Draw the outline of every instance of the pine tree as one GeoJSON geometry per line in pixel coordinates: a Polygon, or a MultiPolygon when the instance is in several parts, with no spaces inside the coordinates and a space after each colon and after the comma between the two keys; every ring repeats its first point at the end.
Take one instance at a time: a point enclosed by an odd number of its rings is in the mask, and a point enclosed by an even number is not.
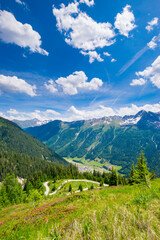
{"type": "Polygon", "coordinates": [[[69,192],[72,192],[72,187],[70,183],[69,188],[69,192]]]}
{"type": "Polygon", "coordinates": [[[14,174],[10,175],[8,173],[3,183],[1,190],[0,196],[1,200],[1,204],[5,206],[6,205],[13,204],[17,204],[22,202],[23,192],[21,184],[18,181],[14,174]]]}
{"type": "Polygon", "coordinates": [[[142,152],[141,150],[140,157],[136,160],[138,160],[137,163],[135,172],[134,176],[135,174],[135,182],[138,183],[145,183],[147,186],[148,187],[150,188],[150,173],[148,168],[147,167],[147,160],[144,156],[143,150],[142,152]]]}
{"type": "Polygon", "coordinates": [[[130,185],[133,185],[135,182],[135,169],[133,163],[132,165],[130,175],[128,180],[130,185]]]}
{"type": "Polygon", "coordinates": [[[83,191],[83,187],[81,183],[79,186],[79,190],[82,192],[83,191]]]}
{"type": "Polygon", "coordinates": [[[109,181],[109,185],[112,186],[117,186],[118,184],[118,177],[117,170],[112,167],[111,175],[109,181]]]}
{"type": "Polygon", "coordinates": [[[91,190],[94,189],[94,185],[92,184],[90,188],[91,190]]]}
{"type": "Polygon", "coordinates": [[[104,183],[103,184],[103,180],[101,180],[100,183],[100,187],[102,187],[104,183]]]}

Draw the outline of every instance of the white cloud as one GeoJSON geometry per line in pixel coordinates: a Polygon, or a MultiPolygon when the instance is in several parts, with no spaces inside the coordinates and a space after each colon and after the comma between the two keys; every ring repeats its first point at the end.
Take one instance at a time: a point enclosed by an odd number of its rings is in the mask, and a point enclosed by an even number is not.
{"type": "Polygon", "coordinates": [[[160,103],[156,103],[158,104],[148,104],[141,106],[137,106],[134,104],[130,105],[132,106],[122,107],[118,109],[115,109],[101,105],[95,108],[86,108],[82,110],[78,109],[74,106],[71,106],[66,112],[62,114],[58,112],[51,109],[43,110],[45,111],[36,110],[32,112],[24,112],[18,111],[15,109],[11,109],[5,113],[0,112],[0,116],[8,119],[11,120],[15,119],[20,120],[30,120],[35,118],[41,121],[51,120],[50,121],[60,119],[58,120],[67,121],[86,120],[95,118],[99,118],[113,116],[118,115],[116,116],[134,115],[138,113],[138,112],[142,110],[149,111],[157,113],[160,112],[160,103]]]}
{"type": "Polygon", "coordinates": [[[141,78],[139,79],[149,80],[151,81],[153,85],[154,85],[158,88],[160,88],[160,55],[151,65],[151,66],[146,68],[144,71],[140,71],[135,74],[139,77],[141,78]]]}
{"type": "Polygon", "coordinates": [[[7,111],[8,114],[13,115],[18,115],[20,113],[15,109],[11,109],[7,111]]]}
{"type": "MultiPolygon", "coordinates": [[[[8,118],[10,120],[15,120],[13,119],[20,120],[28,120],[35,119],[35,118],[39,120],[39,121],[52,120],[60,119],[61,118],[61,114],[60,113],[50,109],[48,109],[44,111],[36,110],[32,112],[24,112],[18,111],[15,109],[9,109],[11,110],[7,111],[7,114],[3,114],[2,118],[3,117],[8,118]]],[[[1,116],[1,112],[0,114],[1,116]]]]}
{"type": "Polygon", "coordinates": [[[96,109],[92,110],[94,109],[86,110],[80,110],[76,109],[73,105],[72,107],[70,107],[68,111],[70,114],[70,118],[73,120],[80,120],[78,119],[84,120],[96,118],[100,118],[106,116],[111,116],[115,115],[115,113],[112,108],[108,107],[100,106],[96,109]]]}
{"type": "Polygon", "coordinates": [[[47,83],[44,84],[47,90],[49,90],[49,92],[54,93],[58,91],[56,87],[55,88],[55,84],[53,80],[52,79],[48,81],[48,85],[47,83]]]}
{"type": "Polygon", "coordinates": [[[158,23],[159,19],[157,17],[153,18],[149,23],[148,21],[148,25],[146,27],[147,31],[149,32],[155,28],[153,27],[158,25],[158,23]]]}
{"type": "Polygon", "coordinates": [[[17,21],[13,14],[7,11],[1,11],[0,9],[0,38],[3,42],[8,43],[13,43],[19,46],[24,48],[28,47],[29,48],[31,52],[37,52],[43,55],[47,55],[48,57],[48,52],[43,49],[40,47],[42,42],[41,39],[41,37],[38,32],[34,31],[31,25],[27,24],[22,24],[21,22],[17,21]]]}
{"type": "Polygon", "coordinates": [[[96,60],[100,62],[103,62],[105,60],[101,58],[100,54],[99,54],[95,51],[91,51],[87,52],[81,51],[82,55],[87,56],[88,54],[89,58],[89,62],[92,63],[96,60]]]}
{"type": "Polygon", "coordinates": [[[140,86],[144,85],[146,82],[147,81],[142,78],[138,79],[131,80],[133,81],[129,84],[132,86],[138,86],[136,85],[140,86]]]}
{"type": "Polygon", "coordinates": [[[87,82],[88,78],[84,72],[82,71],[77,71],[65,78],[61,77],[59,78],[55,81],[58,85],[62,87],[64,93],[66,94],[73,95],[77,94],[79,89],[87,90],[89,91],[94,90],[98,90],[103,84],[102,80],[97,78],[93,78],[90,82],[87,82]]]}
{"type": "Polygon", "coordinates": [[[135,19],[134,15],[132,11],[130,11],[131,6],[130,5],[126,5],[123,9],[123,12],[122,13],[118,13],[115,19],[116,19],[114,24],[116,29],[118,29],[121,35],[123,35],[127,37],[129,36],[129,32],[135,28],[136,27],[135,23],[135,19]]]}
{"type": "Polygon", "coordinates": [[[94,50],[97,48],[102,48],[106,46],[109,46],[115,43],[114,36],[115,38],[115,33],[110,23],[98,23],[95,21],[85,13],[83,12],[78,8],[79,4],[77,1],[66,6],[62,3],[60,9],[55,9],[57,8],[53,7],[53,13],[56,18],[57,22],[57,26],[59,31],[64,33],[66,43],[70,45],[75,48],[85,51],[89,51],[94,50]]]}
{"type": "Polygon", "coordinates": [[[0,87],[1,91],[11,92],[16,93],[24,93],[28,95],[34,97],[32,96],[36,96],[36,91],[35,93],[36,87],[34,84],[33,86],[29,84],[24,80],[16,77],[17,76],[8,76],[0,75],[0,87]]]}
{"type": "Polygon", "coordinates": [[[133,104],[129,107],[122,107],[118,109],[113,109],[109,107],[106,107],[102,105],[99,106],[95,109],[88,109],[80,110],[74,107],[75,106],[70,107],[68,111],[69,113],[68,119],[65,119],[69,121],[78,120],[85,120],[89,119],[106,117],[113,116],[117,115],[122,117],[126,115],[134,115],[138,113],[138,112],[142,110],[156,112],[160,112],[160,103],[156,104],[147,104],[143,106],[137,106],[133,104]]]}
{"type": "Polygon", "coordinates": [[[156,36],[154,36],[151,41],[147,44],[148,47],[153,50],[157,47],[156,36]]]}
{"type": "Polygon", "coordinates": [[[27,6],[26,5],[26,3],[21,1],[22,0],[15,0],[15,2],[21,5],[27,6]]]}
{"type": "Polygon", "coordinates": [[[155,112],[156,113],[160,112],[160,103],[156,104],[147,104],[143,106],[139,106],[139,107],[133,104],[132,103],[131,107],[126,107],[120,108],[120,109],[116,111],[116,114],[121,116],[130,115],[134,115],[138,113],[138,112],[142,110],[147,111],[155,112]]]}
{"type": "Polygon", "coordinates": [[[94,5],[94,0],[80,0],[80,3],[84,3],[89,6],[89,7],[94,5]]]}
{"type": "Polygon", "coordinates": [[[107,52],[104,52],[103,54],[108,57],[109,57],[111,56],[112,55],[107,52]]]}
{"type": "Polygon", "coordinates": [[[112,57],[111,62],[116,62],[117,60],[113,58],[112,57]]]}

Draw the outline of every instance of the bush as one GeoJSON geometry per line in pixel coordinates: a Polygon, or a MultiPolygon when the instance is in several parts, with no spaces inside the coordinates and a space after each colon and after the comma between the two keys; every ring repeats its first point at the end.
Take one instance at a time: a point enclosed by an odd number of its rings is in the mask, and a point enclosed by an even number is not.
{"type": "Polygon", "coordinates": [[[94,185],[92,184],[90,188],[91,190],[94,189],[94,185]]]}
{"type": "Polygon", "coordinates": [[[52,190],[53,193],[56,189],[56,187],[54,183],[52,190]]]}

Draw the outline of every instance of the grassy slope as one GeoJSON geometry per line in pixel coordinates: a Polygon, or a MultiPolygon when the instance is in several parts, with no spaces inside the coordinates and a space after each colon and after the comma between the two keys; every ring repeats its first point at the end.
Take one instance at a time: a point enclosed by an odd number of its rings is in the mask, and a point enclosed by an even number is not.
{"type": "MultiPolygon", "coordinates": [[[[95,189],[100,186],[98,185],[100,184],[89,183],[91,182],[80,181],[74,182],[76,181],[72,181],[67,183],[61,188],[61,190],[57,192],[57,194],[52,197],[56,197],[56,198],[60,196],[64,197],[65,196],[70,192],[68,192],[70,183],[72,187],[72,192],[74,192],[78,190],[79,190],[79,185],[82,184],[83,189],[87,188],[91,189],[92,184],[95,189]]],[[[50,193],[54,191],[52,191],[54,184],[56,188],[56,189],[66,180],[58,180],[58,182],[57,180],[55,184],[54,181],[50,181],[49,184],[50,189],[50,193]]]]}
{"type": "Polygon", "coordinates": [[[144,239],[151,239],[156,240],[160,239],[160,179],[152,181],[152,188],[147,190],[145,186],[136,186],[114,187],[107,189],[94,190],[66,197],[58,198],[51,198],[40,203],[38,207],[31,204],[26,204],[4,208],[0,213],[0,239],[10,240],[19,239],[39,240],[60,239],[68,240],[72,239],[76,240],[81,239],[102,239],[107,240],[112,239],[116,240],[123,239],[135,239],[139,240],[144,239]]]}

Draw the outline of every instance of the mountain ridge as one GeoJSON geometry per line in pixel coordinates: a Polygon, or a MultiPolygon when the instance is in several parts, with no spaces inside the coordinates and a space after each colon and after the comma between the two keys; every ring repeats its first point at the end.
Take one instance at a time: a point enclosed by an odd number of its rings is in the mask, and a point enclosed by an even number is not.
{"type": "Polygon", "coordinates": [[[132,164],[136,162],[138,156],[140,151],[143,150],[149,162],[149,167],[154,170],[159,174],[160,166],[160,113],[156,113],[141,111],[135,115],[121,117],[117,116],[111,117],[105,117],[96,119],[68,122],[57,120],[38,127],[29,128],[25,130],[42,141],[48,146],[62,156],[67,158],[78,159],[82,159],[86,161],[94,161],[101,162],[105,167],[107,163],[123,167],[120,172],[124,174],[129,174],[129,170],[132,164]]]}
{"type": "Polygon", "coordinates": [[[66,161],[52,150],[50,149],[45,145],[37,139],[23,130],[15,123],[1,117],[0,118],[0,150],[5,150],[10,152],[14,152],[22,154],[26,154],[33,157],[38,157],[38,158],[47,160],[52,161],[58,163],[66,164],[66,161]]]}

